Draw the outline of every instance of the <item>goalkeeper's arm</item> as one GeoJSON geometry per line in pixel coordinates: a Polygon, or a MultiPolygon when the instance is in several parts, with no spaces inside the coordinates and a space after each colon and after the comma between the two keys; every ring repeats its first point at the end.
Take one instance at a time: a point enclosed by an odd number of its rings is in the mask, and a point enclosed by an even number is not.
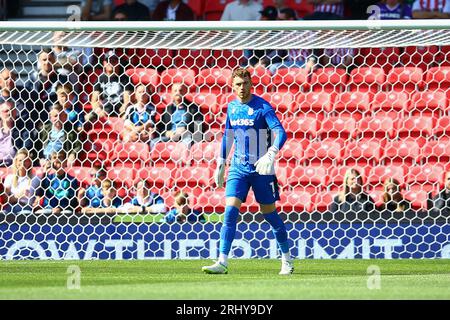
{"type": "Polygon", "coordinates": [[[275,114],[272,108],[265,115],[265,119],[271,131],[275,133],[275,139],[272,146],[269,147],[267,153],[257,160],[255,164],[255,169],[259,174],[264,175],[274,174],[274,164],[276,155],[283,146],[287,139],[287,135],[281,123],[275,114]]]}
{"type": "Polygon", "coordinates": [[[214,179],[216,186],[220,188],[223,187],[224,181],[225,167],[226,159],[227,159],[234,141],[234,134],[227,116],[224,134],[222,138],[220,154],[217,160],[217,166],[214,175],[214,179]]]}

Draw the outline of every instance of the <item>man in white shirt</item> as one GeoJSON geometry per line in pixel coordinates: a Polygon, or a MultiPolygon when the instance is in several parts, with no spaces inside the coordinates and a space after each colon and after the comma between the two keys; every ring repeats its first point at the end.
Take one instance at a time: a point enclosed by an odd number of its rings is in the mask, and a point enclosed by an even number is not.
{"type": "Polygon", "coordinates": [[[416,0],[413,5],[412,9],[413,13],[413,19],[446,19],[450,18],[450,0],[416,0]]]}
{"type": "Polygon", "coordinates": [[[226,5],[223,13],[221,19],[223,21],[245,21],[260,20],[260,13],[263,9],[262,5],[258,1],[252,0],[236,0],[226,5]]]}

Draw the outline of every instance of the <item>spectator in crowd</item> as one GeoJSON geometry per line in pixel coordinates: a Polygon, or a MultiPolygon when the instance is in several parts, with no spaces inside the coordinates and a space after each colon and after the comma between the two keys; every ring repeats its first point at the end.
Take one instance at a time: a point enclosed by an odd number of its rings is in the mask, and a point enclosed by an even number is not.
{"type": "Polygon", "coordinates": [[[41,165],[46,163],[45,159],[50,159],[51,155],[56,152],[65,151],[68,157],[65,163],[73,164],[73,163],[77,158],[82,149],[82,142],[83,138],[75,128],[71,122],[67,121],[67,114],[59,103],[55,103],[50,113],[50,120],[44,127],[44,129],[41,133],[40,140],[43,144],[42,156],[43,160],[41,165]]]}
{"type": "Polygon", "coordinates": [[[186,4],[181,0],[170,0],[166,1],[163,1],[159,3],[153,13],[152,19],[156,21],[190,21],[195,20],[195,15],[192,9],[186,4]]]}
{"type": "Polygon", "coordinates": [[[382,20],[403,19],[412,19],[412,7],[403,0],[386,0],[377,4],[379,10],[379,15],[378,19],[382,20]]]}
{"type": "Polygon", "coordinates": [[[450,18],[450,1],[431,0],[427,1],[419,0],[415,0],[412,7],[412,17],[415,19],[446,19],[450,18]]]}
{"type": "MultiPolygon", "coordinates": [[[[34,142],[36,141],[38,134],[38,129],[36,125],[37,120],[39,117],[37,110],[33,103],[37,98],[33,97],[26,89],[15,86],[18,78],[18,74],[15,71],[5,68],[0,71],[0,104],[6,102],[10,103],[15,110],[16,116],[15,126],[19,131],[19,136],[16,143],[16,147],[19,149],[24,148],[28,150],[34,150],[34,142]]],[[[33,152],[30,158],[36,158],[36,154],[33,152]]]]}
{"type": "Polygon", "coordinates": [[[450,215],[450,170],[445,173],[444,187],[437,195],[432,198],[431,202],[431,210],[441,216],[449,217],[450,215]]]}
{"type": "Polygon", "coordinates": [[[123,12],[128,18],[128,20],[133,21],[141,21],[150,20],[150,11],[148,7],[144,4],[143,4],[136,0],[125,0],[125,3],[122,4],[117,7],[113,10],[113,17],[116,11],[117,12],[123,12]]]}
{"type": "Polygon", "coordinates": [[[125,108],[129,104],[132,87],[129,77],[123,72],[119,57],[113,51],[109,51],[102,56],[102,60],[104,73],[100,75],[94,87],[91,99],[92,110],[86,117],[86,121],[94,122],[100,118],[107,117],[118,117],[120,114],[120,107],[125,108]]]}
{"type": "Polygon", "coordinates": [[[199,211],[195,209],[189,208],[189,197],[187,193],[180,191],[175,195],[175,199],[174,208],[167,212],[165,216],[163,221],[169,223],[177,222],[182,223],[187,221],[191,223],[200,222],[205,223],[206,219],[203,214],[199,211]]]}
{"type": "Polygon", "coordinates": [[[285,8],[279,9],[278,19],[281,20],[297,20],[297,14],[295,10],[291,8],[287,7],[285,8]]]}
{"type": "Polygon", "coordinates": [[[144,4],[149,8],[150,12],[154,12],[156,8],[161,1],[162,0],[140,0],[138,1],[144,4]]]}
{"type": "Polygon", "coordinates": [[[391,178],[387,178],[384,183],[383,203],[380,209],[382,211],[386,210],[393,213],[405,212],[411,209],[411,204],[408,200],[404,198],[401,192],[401,187],[398,180],[391,178]]]}
{"type": "Polygon", "coordinates": [[[78,132],[82,132],[84,121],[84,113],[83,109],[77,100],[77,98],[70,83],[67,83],[58,85],[56,93],[57,93],[57,102],[62,106],[64,110],[67,114],[67,119],[78,132]]]}
{"type": "Polygon", "coordinates": [[[372,199],[368,194],[363,191],[362,186],[363,185],[362,178],[359,172],[355,169],[348,169],[345,174],[344,178],[343,187],[339,194],[335,197],[329,208],[332,213],[343,212],[362,212],[362,211],[367,213],[371,212],[375,209],[375,205],[372,199]]]}
{"type": "Polygon", "coordinates": [[[14,126],[14,122],[16,118],[16,112],[11,103],[3,102],[0,106],[0,118],[1,122],[0,141],[0,165],[2,167],[11,165],[17,149],[17,145],[19,134],[18,128],[14,126]]]}
{"type": "Polygon", "coordinates": [[[87,207],[96,208],[100,207],[103,196],[101,187],[102,183],[107,177],[107,173],[105,169],[103,169],[101,165],[94,165],[89,172],[89,174],[92,179],[92,184],[85,189],[80,187],[78,194],[78,200],[81,207],[87,207]]]}
{"type": "MultiPolygon", "coordinates": [[[[244,55],[249,64],[253,67],[261,66],[265,68],[269,65],[282,62],[282,58],[286,55],[286,50],[268,50],[244,50],[244,55]]],[[[278,13],[276,8],[272,6],[267,6],[260,12],[261,16],[260,20],[265,21],[273,21],[278,19],[278,13]]]]}
{"type": "Polygon", "coordinates": [[[93,49],[89,47],[70,48],[62,44],[69,40],[70,34],[63,31],[58,31],[53,33],[53,40],[55,44],[52,48],[52,53],[54,54],[56,61],[55,69],[58,75],[59,81],[63,83],[67,81],[71,82],[74,87],[79,83],[79,76],[84,71],[89,72],[93,67],[92,61],[93,59],[93,49]]]}
{"type": "Polygon", "coordinates": [[[127,13],[124,11],[123,10],[115,9],[113,12],[112,20],[115,21],[129,21],[129,19],[127,13]]]}
{"type": "Polygon", "coordinates": [[[7,213],[31,213],[33,209],[34,200],[34,193],[39,184],[39,179],[36,180],[32,172],[32,162],[28,150],[24,149],[19,149],[15,155],[12,167],[12,173],[7,176],[4,183],[5,194],[7,197],[7,204],[3,207],[3,211],[7,213]]]}
{"type": "Polygon", "coordinates": [[[158,137],[152,140],[152,144],[160,142],[174,141],[175,142],[181,141],[189,146],[195,141],[197,141],[196,135],[198,134],[202,135],[204,118],[200,111],[200,108],[193,102],[186,98],[187,88],[185,84],[179,83],[174,83],[171,88],[172,104],[168,105],[162,114],[156,126],[158,137]]]}
{"type": "Polygon", "coordinates": [[[148,142],[152,137],[155,124],[156,107],[150,102],[150,95],[147,87],[143,84],[139,84],[136,88],[134,95],[135,103],[129,106],[126,111],[124,117],[124,127],[121,135],[124,142],[148,142]]]}
{"type": "Polygon", "coordinates": [[[124,207],[124,199],[118,196],[117,189],[113,182],[108,179],[104,179],[101,184],[101,191],[102,197],[100,201],[100,205],[97,207],[88,207],[82,208],[82,213],[115,213],[124,207]]]}
{"type": "Polygon", "coordinates": [[[44,48],[39,52],[38,56],[37,69],[32,71],[28,79],[25,84],[25,87],[32,97],[40,116],[41,125],[47,121],[49,112],[53,104],[56,100],[56,87],[58,83],[58,76],[54,68],[56,62],[56,58],[51,48],[44,48]]]}
{"type": "Polygon", "coordinates": [[[36,191],[36,195],[35,208],[39,214],[49,212],[56,214],[62,213],[64,211],[69,211],[73,212],[78,206],[77,196],[76,196],[79,185],[77,179],[73,177],[66,172],[67,162],[66,153],[62,151],[52,153],[50,161],[46,164],[46,172],[44,176],[40,181],[39,186],[36,191]]]}
{"type": "Polygon", "coordinates": [[[150,213],[154,214],[159,213],[165,213],[166,209],[164,201],[162,197],[155,193],[151,191],[151,183],[147,180],[140,180],[136,185],[136,194],[134,198],[130,202],[123,206],[128,212],[145,213],[150,213]]]}
{"type": "Polygon", "coordinates": [[[314,5],[314,11],[312,14],[304,16],[304,20],[338,20],[343,18],[344,14],[344,0],[308,0],[308,2],[314,5]]]}
{"type": "Polygon", "coordinates": [[[81,16],[82,20],[88,21],[91,20],[95,21],[108,20],[110,19],[113,5],[112,0],[83,0],[81,4],[82,11],[81,16]]]}
{"type": "Polygon", "coordinates": [[[252,0],[237,0],[227,4],[222,14],[221,19],[223,21],[245,21],[260,20],[260,11],[262,11],[262,5],[258,1],[252,0]]]}
{"type": "Polygon", "coordinates": [[[284,58],[282,62],[273,63],[268,66],[270,72],[273,74],[280,68],[305,68],[308,72],[312,70],[316,64],[316,60],[310,50],[302,49],[289,49],[287,54],[284,58]]]}

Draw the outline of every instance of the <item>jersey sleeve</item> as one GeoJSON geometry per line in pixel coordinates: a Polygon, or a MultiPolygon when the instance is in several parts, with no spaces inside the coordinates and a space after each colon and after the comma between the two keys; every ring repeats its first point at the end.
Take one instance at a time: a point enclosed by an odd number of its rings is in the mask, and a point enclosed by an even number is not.
{"type": "Polygon", "coordinates": [[[279,150],[282,148],[287,139],[287,135],[285,130],[282,125],[275,113],[274,109],[269,105],[265,107],[264,113],[264,117],[267,124],[270,130],[276,134],[275,139],[273,143],[273,146],[279,150]]]}

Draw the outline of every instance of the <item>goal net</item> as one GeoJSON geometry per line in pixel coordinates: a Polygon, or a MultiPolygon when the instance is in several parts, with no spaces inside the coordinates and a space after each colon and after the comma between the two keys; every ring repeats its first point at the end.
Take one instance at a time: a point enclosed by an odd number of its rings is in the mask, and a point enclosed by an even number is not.
{"type": "MultiPolygon", "coordinates": [[[[225,124],[227,104],[235,99],[231,85],[231,71],[241,65],[252,73],[253,92],[271,103],[289,138],[277,156],[276,173],[280,197],[277,207],[287,226],[292,255],[298,258],[450,258],[450,112],[450,20],[389,21],[265,22],[194,22],[97,23],[65,22],[0,22],[0,115],[1,119],[0,150],[1,205],[0,222],[0,259],[139,259],[216,258],[225,204],[225,189],[215,187],[213,176],[225,124]]],[[[242,258],[277,258],[279,254],[270,226],[264,220],[251,190],[242,208],[231,256],[242,258]]]]}

